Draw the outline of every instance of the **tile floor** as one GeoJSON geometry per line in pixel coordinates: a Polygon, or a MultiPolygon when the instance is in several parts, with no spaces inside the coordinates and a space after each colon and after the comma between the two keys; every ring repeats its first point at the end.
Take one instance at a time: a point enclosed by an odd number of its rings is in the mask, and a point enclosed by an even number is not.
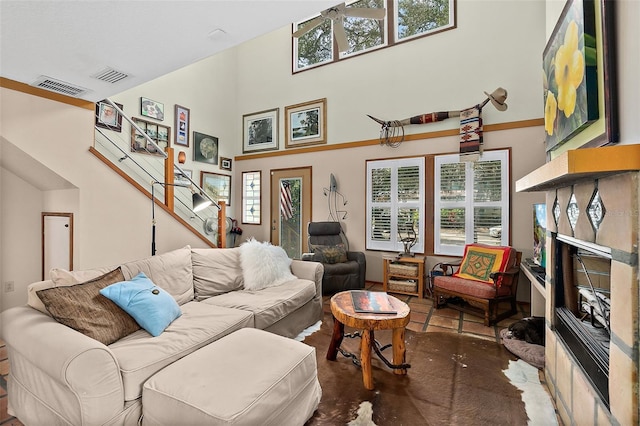
{"type": "MultiPolygon", "coordinates": [[[[518,304],[518,313],[513,316],[498,323],[494,326],[488,327],[484,326],[482,317],[461,312],[451,308],[435,309],[432,299],[426,298],[422,299],[413,296],[391,293],[390,294],[408,304],[411,310],[411,321],[406,328],[413,331],[426,332],[448,332],[464,334],[493,341],[500,343],[500,331],[519,319],[530,316],[530,304],[518,304]]],[[[366,289],[373,291],[382,291],[382,284],[376,283],[367,283],[366,289]]],[[[329,304],[330,295],[323,298],[325,311],[330,312],[329,304]]],[[[503,307],[508,309],[508,304],[503,307]]]]}
{"type": "MultiPolygon", "coordinates": [[[[485,327],[481,317],[465,313],[449,308],[435,309],[431,299],[420,299],[416,297],[397,294],[392,295],[408,304],[411,309],[411,321],[407,328],[414,331],[425,332],[446,332],[466,334],[479,338],[500,342],[499,332],[510,324],[524,317],[529,316],[529,305],[524,304],[518,305],[519,313],[508,319],[501,321],[496,326],[485,327]]],[[[4,341],[0,340],[0,426],[24,426],[20,421],[8,415],[7,410],[7,375],[9,371],[9,362],[7,358],[7,353],[4,341]]],[[[367,283],[367,290],[382,291],[382,285],[375,283],[367,283]]],[[[329,304],[330,296],[324,296],[324,311],[330,311],[329,304]]]]}

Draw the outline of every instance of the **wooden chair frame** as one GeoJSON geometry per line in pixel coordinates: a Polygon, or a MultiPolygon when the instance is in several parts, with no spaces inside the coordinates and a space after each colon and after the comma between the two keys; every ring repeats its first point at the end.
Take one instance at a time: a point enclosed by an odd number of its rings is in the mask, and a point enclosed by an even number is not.
{"type": "MultiPolygon", "coordinates": [[[[520,270],[520,265],[522,253],[518,251],[516,254],[516,260],[515,265],[505,272],[497,272],[490,275],[493,281],[493,287],[495,291],[494,297],[490,298],[482,298],[434,286],[433,289],[436,309],[446,306],[464,312],[484,317],[484,326],[490,326],[517,313],[516,298],[517,288],[520,270]],[[498,288],[498,284],[500,277],[502,280],[502,286],[509,286],[510,290],[509,294],[500,296],[497,294],[498,288]],[[457,297],[467,302],[469,306],[462,306],[446,302],[448,298],[457,297]],[[499,303],[508,301],[510,304],[510,309],[499,314],[498,309],[499,303]]],[[[452,275],[457,265],[453,264],[442,263],[441,267],[445,275],[452,275]]]]}

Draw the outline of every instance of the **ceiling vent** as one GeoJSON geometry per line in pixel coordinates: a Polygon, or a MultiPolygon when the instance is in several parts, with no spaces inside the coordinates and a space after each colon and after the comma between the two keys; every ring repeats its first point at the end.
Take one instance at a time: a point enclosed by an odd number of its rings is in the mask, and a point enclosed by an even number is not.
{"type": "Polygon", "coordinates": [[[33,86],[55,92],[69,96],[77,97],[87,92],[89,90],[72,84],[44,76],[40,76],[32,85],[33,86]]]}
{"type": "Polygon", "coordinates": [[[125,73],[116,70],[112,68],[106,68],[100,72],[91,76],[92,77],[105,82],[113,84],[118,82],[130,76],[125,73]]]}

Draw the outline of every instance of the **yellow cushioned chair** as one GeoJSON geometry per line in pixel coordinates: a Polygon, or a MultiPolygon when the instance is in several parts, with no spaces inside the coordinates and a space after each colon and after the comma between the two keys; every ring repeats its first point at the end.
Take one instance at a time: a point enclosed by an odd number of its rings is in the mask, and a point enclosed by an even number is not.
{"type": "Polygon", "coordinates": [[[478,244],[470,244],[465,247],[463,259],[459,265],[445,263],[441,264],[444,275],[433,277],[433,289],[436,308],[447,306],[461,311],[484,316],[484,326],[490,326],[517,313],[516,300],[516,293],[520,269],[521,253],[513,248],[504,246],[493,246],[478,244]],[[511,309],[498,313],[498,306],[501,302],[509,302],[511,309]],[[465,303],[461,304],[447,303],[450,298],[461,298],[465,303]]]}

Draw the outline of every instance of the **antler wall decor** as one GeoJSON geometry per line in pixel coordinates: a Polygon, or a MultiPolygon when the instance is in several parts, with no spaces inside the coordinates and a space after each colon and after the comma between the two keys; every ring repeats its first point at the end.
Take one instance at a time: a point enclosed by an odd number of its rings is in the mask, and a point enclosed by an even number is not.
{"type": "Polygon", "coordinates": [[[498,111],[505,111],[508,107],[505,102],[507,98],[507,91],[500,87],[490,93],[484,92],[487,97],[483,102],[465,110],[432,112],[432,113],[423,114],[400,120],[385,121],[369,115],[366,116],[381,124],[380,139],[381,145],[386,145],[394,148],[399,146],[404,139],[404,125],[425,124],[442,121],[454,117],[461,117],[461,153],[464,143],[472,143],[476,146],[482,143],[482,123],[480,115],[482,108],[490,101],[498,111]]]}

